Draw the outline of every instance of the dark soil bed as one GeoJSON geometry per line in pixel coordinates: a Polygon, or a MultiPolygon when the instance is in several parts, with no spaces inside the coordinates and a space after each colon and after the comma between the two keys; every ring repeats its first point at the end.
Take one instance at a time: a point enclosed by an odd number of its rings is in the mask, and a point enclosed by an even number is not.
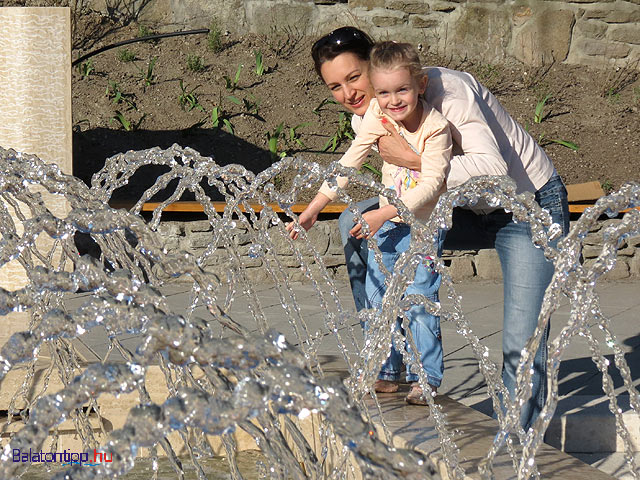
{"type": "MultiPolygon", "coordinates": [[[[268,36],[223,36],[223,49],[217,53],[209,49],[207,35],[192,35],[139,43],[107,51],[91,58],[84,68],[73,68],[74,173],[87,182],[109,156],[132,149],[138,150],[156,146],[165,148],[175,143],[194,148],[204,155],[214,157],[220,165],[238,163],[257,173],[273,163],[274,157],[268,148],[268,139],[283,124],[276,153],[301,154],[305,159],[323,164],[339,159],[349,140],[345,139],[334,153],[323,150],[330,138],[338,131],[341,109],[338,105],[322,102],[331,95],[314,73],[309,53],[310,39],[286,31],[268,36]],[[265,74],[256,74],[255,51],[263,53],[265,74]],[[212,125],[212,112],[216,106],[220,115],[218,128],[212,125]],[[240,65],[239,79],[234,89],[233,84],[240,65]],[[151,74],[147,75],[152,60],[154,64],[151,74]],[[292,139],[290,129],[297,126],[292,139]]],[[[518,64],[496,65],[468,60],[463,62],[440,58],[425,52],[424,63],[470,71],[496,94],[507,110],[543,144],[566,183],[576,183],[597,180],[607,189],[615,188],[630,180],[640,181],[640,82],[637,71],[626,67],[599,69],[558,64],[542,68],[526,67],[518,64]],[[538,122],[534,121],[537,104],[546,97],[546,101],[538,122]],[[575,143],[577,150],[568,147],[575,143]]],[[[137,36],[139,27],[130,26],[113,30],[88,44],[94,48],[137,36]]],[[[134,185],[119,193],[120,198],[135,197],[142,187],[134,185]]],[[[283,174],[276,185],[285,190],[290,180],[283,174]]],[[[89,49],[73,51],[75,59],[89,49]]],[[[300,200],[308,200],[314,192],[309,190],[300,200]]],[[[154,173],[146,172],[146,180],[151,181],[154,173]]]]}

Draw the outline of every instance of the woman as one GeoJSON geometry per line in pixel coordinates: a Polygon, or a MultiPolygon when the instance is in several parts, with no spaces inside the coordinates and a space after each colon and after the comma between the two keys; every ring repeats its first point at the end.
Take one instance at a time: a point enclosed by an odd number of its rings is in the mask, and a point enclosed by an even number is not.
{"type": "MultiPolygon", "coordinates": [[[[467,73],[431,66],[427,71],[429,82],[424,96],[426,101],[443,114],[450,123],[454,147],[447,184],[449,189],[460,185],[472,177],[482,175],[509,175],[516,183],[518,193],[532,191],[541,207],[550,211],[554,223],[561,225],[565,236],[570,226],[566,190],[552,163],[543,150],[519,124],[514,121],[490,92],[467,73]]],[[[453,227],[447,234],[444,249],[495,248],[501,263],[504,287],[503,360],[503,381],[510,394],[514,394],[520,353],[535,330],[544,294],[553,274],[553,265],[545,258],[542,250],[533,245],[529,225],[515,222],[504,210],[477,207],[473,209],[454,208],[453,227]]],[[[336,100],[354,114],[352,124],[357,134],[361,117],[367,109],[373,94],[367,75],[369,52],[373,42],[364,32],[352,27],[342,27],[319,39],[312,48],[312,55],[316,69],[336,100]]],[[[365,306],[365,282],[368,248],[362,235],[352,236],[350,232],[359,232],[350,213],[341,214],[340,227],[352,290],[358,310],[365,306]]],[[[546,396],[546,331],[534,361],[532,396],[522,408],[521,423],[526,431],[538,416],[546,396]]],[[[381,155],[386,162],[416,170],[420,169],[420,158],[391,126],[387,126],[390,136],[381,138],[378,144],[381,155]]],[[[306,230],[313,225],[329,198],[316,197],[299,217],[300,223],[306,230]]],[[[377,207],[377,198],[359,203],[362,212],[377,207]]]]}

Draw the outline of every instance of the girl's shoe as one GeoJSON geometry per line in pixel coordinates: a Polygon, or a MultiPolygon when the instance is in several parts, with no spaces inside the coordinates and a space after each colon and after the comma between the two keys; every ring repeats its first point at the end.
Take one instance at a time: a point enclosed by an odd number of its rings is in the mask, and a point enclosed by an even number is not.
{"type": "Polygon", "coordinates": [[[385,380],[381,379],[377,379],[374,384],[374,389],[376,393],[392,393],[397,392],[399,387],[398,382],[385,380]]]}
{"type": "MultiPolygon", "coordinates": [[[[423,391],[418,382],[412,382],[409,394],[405,397],[405,401],[409,404],[414,405],[419,405],[424,406],[428,404],[426,397],[423,391]]],[[[434,393],[437,391],[437,387],[431,386],[434,393]]]]}

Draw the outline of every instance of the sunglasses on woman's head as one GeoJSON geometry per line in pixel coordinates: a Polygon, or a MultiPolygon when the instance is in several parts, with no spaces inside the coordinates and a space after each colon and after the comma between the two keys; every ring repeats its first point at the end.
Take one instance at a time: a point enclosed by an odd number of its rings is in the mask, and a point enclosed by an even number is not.
{"type": "Polygon", "coordinates": [[[355,43],[364,42],[369,43],[369,41],[361,31],[353,27],[342,27],[335,30],[324,36],[315,42],[312,48],[312,52],[315,52],[319,49],[328,45],[338,46],[342,46],[346,47],[351,44],[355,43]]]}

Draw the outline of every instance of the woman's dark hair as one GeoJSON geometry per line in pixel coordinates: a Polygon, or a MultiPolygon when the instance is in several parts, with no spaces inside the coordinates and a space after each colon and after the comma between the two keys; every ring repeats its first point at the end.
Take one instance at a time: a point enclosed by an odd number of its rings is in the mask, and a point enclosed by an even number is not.
{"type": "Polygon", "coordinates": [[[357,28],[348,26],[339,28],[322,37],[313,44],[311,52],[317,74],[322,78],[320,68],[324,62],[332,60],[341,54],[346,52],[354,54],[361,60],[368,61],[369,57],[370,51],[374,43],[370,36],[357,28]]]}

